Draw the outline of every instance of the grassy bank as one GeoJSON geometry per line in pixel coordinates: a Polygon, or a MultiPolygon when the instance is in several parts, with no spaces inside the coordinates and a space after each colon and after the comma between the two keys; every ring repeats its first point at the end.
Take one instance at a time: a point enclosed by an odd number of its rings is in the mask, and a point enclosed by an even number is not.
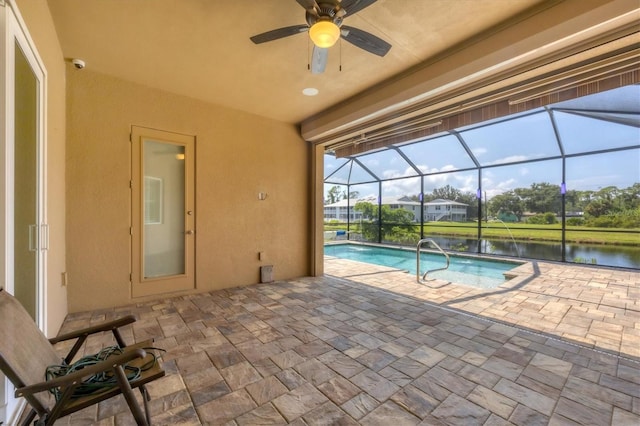
{"type": "MultiPolygon", "coordinates": [[[[510,231],[516,241],[562,242],[561,224],[547,225],[536,225],[517,223],[507,223],[508,229],[501,222],[482,222],[482,237],[490,239],[511,239],[510,231]]],[[[575,226],[566,226],[566,242],[581,244],[596,244],[609,245],[640,246],[640,228],[630,229],[592,228],[575,226]]],[[[452,222],[427,222],[424,229],[425,234],[431,236],[436,235],[456,237],[477,238],[478,226],[477,222],[462,223],[452,222]]],[[[346,230],[346,224],[325,224],[325,231],[346,230]]],[[[420,225],[410,225],[401,227],[419,236],[420,225]]],[[[351,231],[358,232],[359,223],[351,226],[351,231]]]]}

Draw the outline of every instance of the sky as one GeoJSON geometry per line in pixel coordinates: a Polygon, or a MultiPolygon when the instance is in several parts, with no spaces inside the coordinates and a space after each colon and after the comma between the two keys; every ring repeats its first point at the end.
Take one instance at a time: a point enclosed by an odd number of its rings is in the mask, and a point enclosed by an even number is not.
{"type": "MultiPolygon", "coordinates": [[[[492,123],[457,130],[482,168],[482,190],[486,192],[488,198],[516,188],[530,187],[534,183],[546,182],[560,186],[563,180],[561,159],[562,151],[566,156],[566,185],[568,190],[596,190],[608,186],[627,187],[640,182],[640,86],[634,85],[554,105],[552,114],[543,108],[509,119],[496,120],[492,123]],[[604,150],[627,148],[636,147],[629,150],[595,153],[604,150]],[[506,164],[531,160],[541,160],[522,164],[506,164]],[[558,139],[553,124],[557,127],[558,139]]],[[[420,191],[419,172],[424,174],[457,171],[426,176],[425,181],[425,194],[436,188],[450,185],[464,192],[476,193],[478,186],[478,170],[455,171],[477,167],[456,136],[445,134],[421,141],[404,144],[398,148],[418,167],[419,173],[393,149],[358,156],[358,160],[370,171],[382,180],[395,179],[383,183],[383,196],[417,195],[420,191]],[[414,177],[407,179],[396,180],[400,177],[414,177]]],[[[337,183],[355,183],[375,181],[374,177],[356,163],[338,170],[347,160],[325,155],[325,176],[333,183],[325,184],[325,193],[337,183]]],[[[378,183],[351,186],[351,191],[358,191],[361,197],[378,194],[378,183]]]]}

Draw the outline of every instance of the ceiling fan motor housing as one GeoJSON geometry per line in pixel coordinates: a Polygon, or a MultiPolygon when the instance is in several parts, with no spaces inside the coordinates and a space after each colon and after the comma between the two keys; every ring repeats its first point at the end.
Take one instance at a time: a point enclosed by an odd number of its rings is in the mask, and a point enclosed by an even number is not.
{"type": "Polygon", "coordinates": [[[338,26],[342,26],[343,18],[346,12],[340,5],[338,0],[328,1],[317,2],[319,10],[315,10],[311,12],[307,10],[305,15],[306,21],[310,27],[320,20],[327,20],[332,22],[338,26]]]}

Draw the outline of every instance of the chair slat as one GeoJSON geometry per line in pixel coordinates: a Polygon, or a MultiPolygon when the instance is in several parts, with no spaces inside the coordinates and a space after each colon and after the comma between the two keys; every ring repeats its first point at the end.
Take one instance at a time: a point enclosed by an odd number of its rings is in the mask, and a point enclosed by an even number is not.
{"type": "MultiPolygon", "coordinates": [[[[32,319],[16,298],[0,288],[0,353],[4,360],[26,385],[31,385],[45,380],[45,371],[47,366],[60,363],[61,359],[55,351],[45,336],[38,328],[32,319]]],[[[52,395],[48,392],[41,392],[35,396],[44,407],[52,405],[52,395]]]]}

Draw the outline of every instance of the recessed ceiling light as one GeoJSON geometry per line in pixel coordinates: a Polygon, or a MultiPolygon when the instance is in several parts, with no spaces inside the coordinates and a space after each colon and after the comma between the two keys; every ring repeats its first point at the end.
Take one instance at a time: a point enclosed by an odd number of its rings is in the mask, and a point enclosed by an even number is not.
{"type": "Polygon", "coordinates": [[[306,88],[304,89],[303,89],[302,93],[307,96],[314,96],[318,94],[319,93],[318,89],[314,88],[306,88]]]}

